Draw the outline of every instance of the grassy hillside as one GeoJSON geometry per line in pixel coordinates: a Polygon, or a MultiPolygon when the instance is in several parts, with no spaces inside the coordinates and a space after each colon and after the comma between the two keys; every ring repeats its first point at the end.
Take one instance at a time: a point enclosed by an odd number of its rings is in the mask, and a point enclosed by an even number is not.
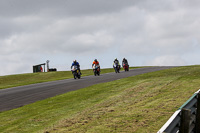
{"type": "MultiPolygon", "coordinates": [[[[52,81],[65,79],[72,78],[73,78],[71,71],[58,71],[60,72],[36,73],[20,74],[16,75],[2,76],[0,76],[0,89],[8,88],[13,87],[25,85],[37,83],[52,81]]],[[[83,70],[81,71],[83,75],[81,76],[84,76],[93,75],[93,71],[91,69],[89,70],[83,70]]],[[[101,70],[101,74],[105,73],[114,72],[114,70],[109,68],[107,69],[103,69],[101,70]]],[[[132,67],[129,69],[134,69],[139,67],[132,67]]]]}
{"type": "Polygon", "coordinates": [[[179,67],[140,75],[106,83],[103,83],[68,93],[44,100],[16,109],[0,113],[0,132],[7,133],[17,132],[21,133],[26,132],[53,132],[90,133],[96,132],[98,133],[117,132],[152,133],[157,132],[161,127],[178,108],[195,92],[200,88],[200,66],[188,66],[186,67],[179,67]]]}

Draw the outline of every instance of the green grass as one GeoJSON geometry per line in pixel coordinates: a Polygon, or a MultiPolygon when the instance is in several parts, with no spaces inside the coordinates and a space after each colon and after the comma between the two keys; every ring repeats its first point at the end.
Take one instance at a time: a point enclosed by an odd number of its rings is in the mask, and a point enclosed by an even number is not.
{"type": "Polygon", "coordinates": [[[110,82],[91,86],[86,88],[60,95],[30,104],[23,107],[0,113],[0,132],[6,133],[45,132],[52,132],[91,133],[95,132],[100,133],[114,132],[115,133],[121,132],[136,133],[152,133],[157,132],[176,110],[200,88],[200,66],[187,66],[185,67],[180,67],[144,74],[110,82]]]}
{"type": "MultiPolygon", "coordinates": [[[[34,73],[20,74],[16,75],[0,76],[0,89],[3,89],[13,87],[27,85],[37,83],[52,81],[66,79],[73,78],[71,71],[61,71],[57,72],[52,72],[38,73],[34,73]]],[[[83,70],[81,71],[83,75],[81,76],[86,76],[93,75],[93,71],[90,69],[88,70],[83,70]]],[[[114,70],[109,68],[107,69],[103,69],[101,70],[101,74],[112,72],[114,72],[114,70]]],[[[134,69],[139,67],[132,67],[129,69],[134,69]]]]}

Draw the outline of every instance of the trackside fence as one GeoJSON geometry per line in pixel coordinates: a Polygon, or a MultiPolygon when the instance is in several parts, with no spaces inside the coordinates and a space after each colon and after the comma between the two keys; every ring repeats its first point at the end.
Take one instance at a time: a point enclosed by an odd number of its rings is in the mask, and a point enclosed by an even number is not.
{"type": "Polygon", "coordinates": [[[184,103],[170,118],[157,133],[200,133],[200,88],[196,93],[192,94],[194,95],[184,103]]]}

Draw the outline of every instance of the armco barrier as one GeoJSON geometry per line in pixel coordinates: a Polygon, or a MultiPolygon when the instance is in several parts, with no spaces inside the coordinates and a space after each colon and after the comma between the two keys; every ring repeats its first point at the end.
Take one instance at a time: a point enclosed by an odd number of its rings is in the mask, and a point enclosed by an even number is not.
{"type": "Polygon", "coordinates": [[[200,133],[200,89],[195,93],[194,93],[192,97],[179,108],[170,118],[157,133],[200,133]]]}

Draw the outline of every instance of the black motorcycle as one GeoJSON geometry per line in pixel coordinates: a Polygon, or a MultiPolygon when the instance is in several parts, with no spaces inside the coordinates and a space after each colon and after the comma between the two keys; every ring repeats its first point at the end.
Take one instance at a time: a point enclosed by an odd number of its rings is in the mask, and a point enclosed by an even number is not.
{"type": "Polygon", "coordinates": [[[71,72],[72,70],[72,73],[74,77],[74,79],[78,78],[79,80],[81,78],[81,74],[80,71],[77,66],[73,66],[71,72]]]}
{"type": "Polygon", "coordinates": [[[95,76],[98,75],[99,77],[100,73],[100,66],[99,65],[95,65],[94,63],[93,67],[93,71],[95,76]]]}
{"type": "Polygon", "coordinates": [[[120,73],[120,65],[116,64],[114,64],[113,67],[114,68],[116,73],[120,73]]]}

